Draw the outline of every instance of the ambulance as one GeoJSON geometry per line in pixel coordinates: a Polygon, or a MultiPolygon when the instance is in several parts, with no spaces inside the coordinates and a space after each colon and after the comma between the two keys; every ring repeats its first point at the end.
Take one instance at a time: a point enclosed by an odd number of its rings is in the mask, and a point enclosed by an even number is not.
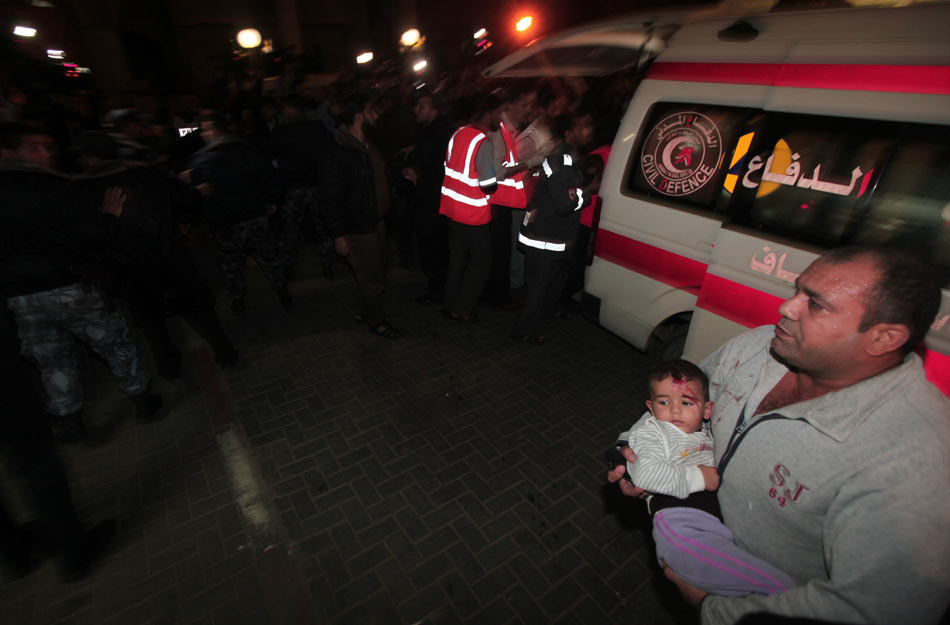
{"type": "MultiPolygon", "coordinates": [[[[945,283],[950,275],[950,28],[950,4],[919,4],[898,8],[854,8],[723,16],[695,13],[641,22],[641,28],[623,25],[644,73],[615,138],[600,190],[603,201],[593,259],[587,270],[582,306],[586,315],[639,348],[665,358],[680,354],[697,362],[727,340],[751,327],[777,322],[779,303],[793,294],[795,278],[825,249],[846,245],[883,245],[916,251],[936,267],[945,283]]],[[[928,377],[950,396],[950,293],[944,289],[942,304],[922,351],[928,377]]],[[[567,57],[568,36],[554,40],[558,56],[567,57]]]]}

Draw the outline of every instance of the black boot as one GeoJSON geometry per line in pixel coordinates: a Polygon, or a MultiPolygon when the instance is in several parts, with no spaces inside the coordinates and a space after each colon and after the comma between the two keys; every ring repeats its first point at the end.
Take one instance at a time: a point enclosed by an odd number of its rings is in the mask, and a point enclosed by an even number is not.
{"type": "Polygon", "coordinates": [[[137,420],[145,422],[154,422],[161,418],[158,413],[164,403],[160,395],[144,392],[129,396],[135,407],[135,416],[137,420]]]}
{"type": "Polygon", "coordinates": [[[54,441],[64,443],[84,441],[88,439],[88,433],[84,424],[82,416],[82,410],[70,414],[61,416],[54,415],[50,415],[52,434],[54,441]]]}

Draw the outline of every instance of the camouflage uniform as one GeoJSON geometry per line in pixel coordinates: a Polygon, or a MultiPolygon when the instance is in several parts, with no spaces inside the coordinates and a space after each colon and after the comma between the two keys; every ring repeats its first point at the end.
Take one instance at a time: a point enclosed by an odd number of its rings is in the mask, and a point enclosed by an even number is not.
{"type": "Polygon", "coordinates": [[[288,276],[292,272],[297,262],[301,230],[304,219],[308,216],[312,218],[317,215],[317,187],[297,187],[287,191],[280,209],[281,225],[279,235],[279,241],[281,253],[281,262],[288,276]]]}
{"type": "Polygon", "coordinates": [[[250,253],[267,277],[274,289],[279,291],[286,287],[286,279],[282,263],[281,249],[277,238],[271,230],[268,217],[262,216],[221,228],[217,236],[217,251],[219,264],[224,278],[226,292],[232,302],[243,300],[246,288],[245,269],[247,257],[250,253]]]}
{"type": "Polygon", "coordinates": [[[53,415],[63,416],[78,412],[82,408],[83,396],[79,367],[79,355],[74,339],[79,339],[106,360],[121,390],[132,396],[146,392],[151,378],[138,355],[137,348],[127,323],[120,313],[108,311],[103,300],[96,290],[84,288],[80,283],[30,294],[7,298],[8,306],[17,323],[21,342],[21,353],[38,367],[48,398],[46,410],[53,415]]]}

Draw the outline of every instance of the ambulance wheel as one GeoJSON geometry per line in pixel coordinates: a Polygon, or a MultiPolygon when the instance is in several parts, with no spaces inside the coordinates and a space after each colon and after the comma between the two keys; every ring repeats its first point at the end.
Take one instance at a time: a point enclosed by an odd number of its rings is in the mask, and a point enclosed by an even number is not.
{"type": "Polygon", "coordinates": [[[673,360],[681,357],[685,347],[685,343],[689,328],[689,323],[678,320],[657,329],[651,341],[648,353],[651,360],[660,361],[673,360]]]}

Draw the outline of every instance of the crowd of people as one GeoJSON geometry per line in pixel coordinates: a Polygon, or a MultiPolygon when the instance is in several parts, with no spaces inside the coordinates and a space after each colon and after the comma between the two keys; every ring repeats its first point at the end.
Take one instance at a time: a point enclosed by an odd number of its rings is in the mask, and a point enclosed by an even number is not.
{"type": "Polygon", "coordinates": [[[479,304],[523,311],[512,338],[541,343],[540,320],[572,302],[562,288],[581,208],[588,206],[602,166],[583,159],[593,144],[593,116],[614,109],[603,121],[602,137],[611,137],[624,105],[617,86],[633,87],[626,75],[594,88],[582,81],[438,81],[428,89],[395,75],[380,74],[319,86],[315,75],[303,71],[292,80],[266,81],[241,73],[207,103],[184,93],[162,99],[146,87],[108,98],[86,91],[59,93],[35,85],[0,84],[0,284],[5,398],[16,411],[3,421],[19,467],[32,485],[44,526],[37,532],[16,526],[0,506],[3,549],[20,573],[29,569],[32,546],[37,540],[63,556],[65,577],[82,577],[115,530],[109,522],[84,531],[72,508],[68,485],[51,444],[89,439],[83,412],[82,343],[104,359],[140,422],[162,418],[163,399],[152,391],[152,377],[179,378],[183,359],[165,324],[167,315],[178,314],[207,342],[222,370],[239,363],[238,350],[222,327],[212,283],[219,282],[228,301],[223,313],[246,319],[247,256],[253,257],[284,310],[295,305],[287,286],[297,276],[300,244],[314,244],[325,277],[353,281],[353,316],[379,338],[394,339],[402,334],[385,307],[389,258],[425,273],[427,290],[414,295],[420,306],[462,322],[477,320],[479,304]],[[194,239],[214,242],[220,276],[202,275],[191,253],[194,239]],[[473,174],[493,181],[479,190],[477,217],[452,189],[473,174]],[[468,139],[478,137],[478,169],[467,170],[468,139]],[[554,236],[560,247],[531,247],[554,236]],[[142,353],[137,332],[150,353],[142,353]]]}

